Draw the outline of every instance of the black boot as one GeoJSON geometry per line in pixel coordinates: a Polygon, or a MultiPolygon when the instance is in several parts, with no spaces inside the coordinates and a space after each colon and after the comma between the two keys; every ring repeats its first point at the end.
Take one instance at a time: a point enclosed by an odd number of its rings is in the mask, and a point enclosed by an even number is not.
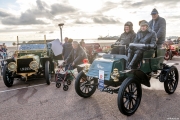
{"type": "Polygon", "coordinates": [[[139,55],[138,54],[134,54],[134,56],[128,66],[127,69],[137,69],[137,65],[139,60],[139,55]]]}

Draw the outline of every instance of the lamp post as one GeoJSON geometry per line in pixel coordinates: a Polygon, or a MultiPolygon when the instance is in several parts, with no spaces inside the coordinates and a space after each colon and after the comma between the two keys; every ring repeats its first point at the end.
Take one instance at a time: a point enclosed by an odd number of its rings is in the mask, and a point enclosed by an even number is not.
{"type": "Polygon", "coordinates": [[[58,25],[60,29],[60,34],[61,42],[62,44],[62,28],[64,24],[65,23],[62,23],[58,24],[58,25]]]}

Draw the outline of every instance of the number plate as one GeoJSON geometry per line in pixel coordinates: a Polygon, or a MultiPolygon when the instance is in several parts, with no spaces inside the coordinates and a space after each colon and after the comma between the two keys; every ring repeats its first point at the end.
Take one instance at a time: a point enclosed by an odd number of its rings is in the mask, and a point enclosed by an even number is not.
{"type": "Polygon", "coordinates": [[[99,82],[98,87],[98,89],[103,90],[104,88],[104,71],[100,70],[99,71],[99,77],[98,84],[99,82]]]}

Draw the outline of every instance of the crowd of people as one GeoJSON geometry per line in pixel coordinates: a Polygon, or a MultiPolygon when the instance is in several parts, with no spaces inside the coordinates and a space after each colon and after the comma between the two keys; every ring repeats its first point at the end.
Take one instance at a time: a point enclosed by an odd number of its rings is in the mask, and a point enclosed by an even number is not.
{"type": "Polygon", "coordinates": [[[7,48],[4,42],[3,45],[0,45],[0,56],[2,59],[6,59],[7,55],[7,48]]]}
{"type": "Polygon", "coordinates": [[[66,64],[65,69],[66,71],[70,66],[70,70],[71,69],[77,68],[78,73],[79,72],[83,69],[77,65],[79,65],[82,64],[84,59],[88,59],[87,57],[87,53],[85,47],[85,43],[83,39],[82,39],[80,43],[76,42],[78,41],[73,41],[72,39],[68,39],[68,37],[65,37],[64,41],[65,43],[63,45],[63,49],[62,53],[63,59],[66,64]]]}
{"type": "MultiPolygon", "coordinates": [[[[125,23],[124,27],[124,31],[121,35],[119,39],[114,43],[116,44],[111,45],[112,51],[111,49],[111,54],[120,54],[127,55],[128,57],[127,65],[127,69],[133,69],[137,68],[137,64],[140,59],[142,59],[143,53],[145,51],[150,49],[150,46],[153,46],[157,48],[161,48],[163,43],[164,43],[166,34],[166,22],[164,18],[160,17],[158,11],[154,8],[151,13],[152,19],[149,23],[145,20],[143,20],[139,21],[140,30],[139,28],[139,30],[136,34],[133,29],[133,23],[129,21],[125,23]],[[146,46],[144,47],[129,47],[130,43],[143,44],[146,46]]],[[[77,66],[82,63],[83,59],[88,59],[88,52],[85,47],[85,43],[83,39],[82,39],[80,43],[71,39],[68,39],[67,36],[64,40],[65,42],[63,46],[63,51],[62,55],[64,60],[67,64],[65,68],[67,71],[68,66],[71,64],[73,68],[77,68],[78,72],[79,72],[83,69],[77,66]]]]}

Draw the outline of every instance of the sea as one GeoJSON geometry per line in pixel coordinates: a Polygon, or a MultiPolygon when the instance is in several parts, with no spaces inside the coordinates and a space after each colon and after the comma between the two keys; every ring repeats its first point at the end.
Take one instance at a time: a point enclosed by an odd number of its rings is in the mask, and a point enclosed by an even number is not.
{"type": "MultiPolygon", "coordinates": [[[[104,40],[90,39],[84,39],[84,42],[87,43],[97,43],[102,44],[100,43],[104,44],[104,43],[108,44],[109,43],[110,44],[115,42],[117,40],[104,40]]],[[[1,44],[5,43],[7,47],[13,47],[13,43],[17,41],[0,41],[0,45],[3,45],[1,44]]],[[[82,40],[80,39],[74,39],[74,41],[76,41],[80,42],[82,40]]],[[[20,41],[20,42],[24,42],[22,41],[24,40],[20,41]]],[[[63,40],[63,42],[64,42],[64,41],[63,40]]]]}

